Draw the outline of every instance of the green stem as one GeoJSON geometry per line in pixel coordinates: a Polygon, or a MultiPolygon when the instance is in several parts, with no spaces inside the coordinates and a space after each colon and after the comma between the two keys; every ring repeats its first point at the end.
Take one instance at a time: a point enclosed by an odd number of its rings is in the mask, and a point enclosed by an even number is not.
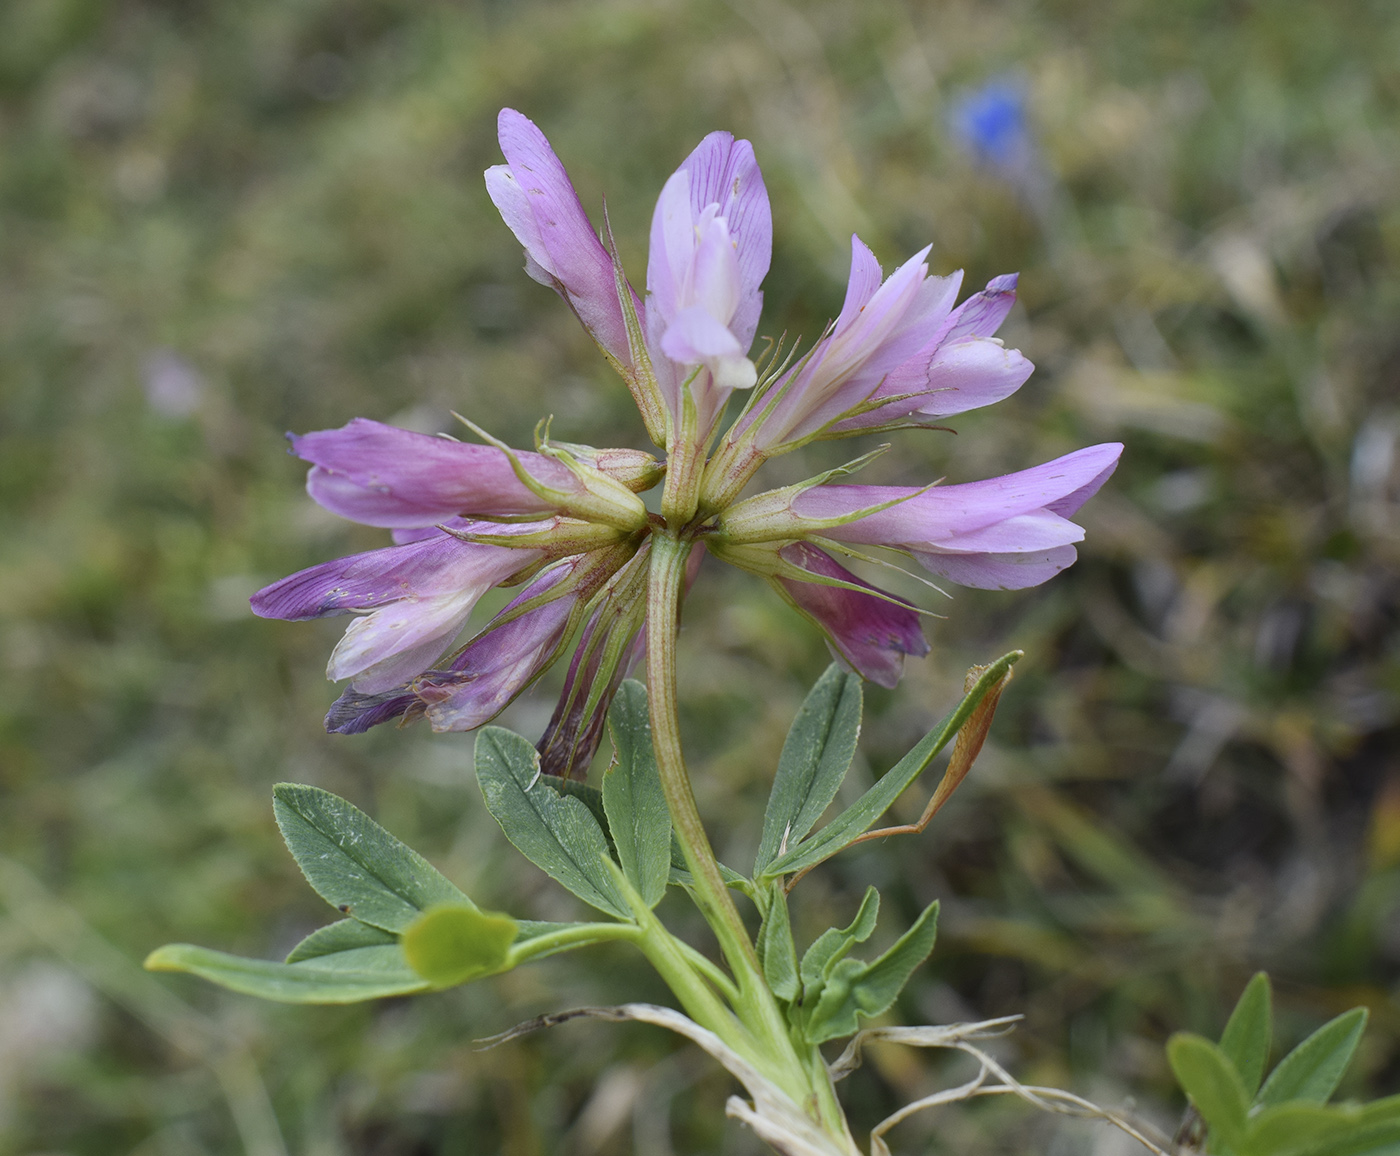
{"type": "Polygon", "coordinates": [[[650,911],[639,913],[639,923],[642,933],[636,942],[648,960],[682,1004],[683,1010],[696,1022],[714,1032],[729,1046],[753,1061],[755,1057],[754,1043],[740,1022],[701,975],[679,941],[670,934],[650,911]]]}
{"type": "Polygon", "coordinates": [[[637,940],[641,934],[634,925],[622,923],[578,923],[516,943],[510,949],[508,957],[508,967],[514,967],[529,960],[573,946],[581,946],[609,940],[637,940]]]}
{"type": "MultiPolygon", "coordinates": [[[[759,1069],[813,1115],[825,1130],[852,1146],[846,1123],[818,1050],[796,1048],[785,1017],[766,982],[752,942],[721,875],[717,861],[699,815],[680,745],[676,680],[676,636],[685,565],[694,543],[667,532],[654,532],[648,600],[647,671],[652,736],[659,774],[676,835],[692,877],[691,895],[715,934],[737,984],[735,1011],[762,1057],[759,1069]]],[[[688,995],[672,987],[684,1002],[688,995]]],[[[649,935],[639,942],[647,950],[649,935]]]]}
{"type": "Polygon", "coordinates": [[[694,969],[702,975],[732,1004],[738,1004],[740,997],[739,989],[720,966],[683,940],[677,938],[675,941],[680,952],[694,969]]]}
{"type": "Polygon", "coordinates": [[[717,935],[721,949],[743,990],[746,974],[759,975],[759,963],[750,938],[722,878],[699,813],[681,751],[676,692],[675,645],[681,588],[692,543],[661,532],[652,534],[652,567],[648,598],[647,675],[652,735],[658,768],[673,826],[693,879],[693,893],[698,907],[717,935]]]}

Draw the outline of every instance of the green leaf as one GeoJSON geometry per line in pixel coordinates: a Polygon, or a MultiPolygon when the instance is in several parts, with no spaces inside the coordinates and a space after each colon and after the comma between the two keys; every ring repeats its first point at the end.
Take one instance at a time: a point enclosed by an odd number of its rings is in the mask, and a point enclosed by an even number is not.
{"type": "Polygon", "coordinates": [[[859,1016],[875,1016],[887,1010],[893,1003],[915,968],[927,958],[934,946],[938,905],[935,900],[920,916],[913,926],[887,951],[872,963],[846,959],[829,968],[819,1001],[802,1029],[809,1043],[816,1044],[855,1033],[859,1016]]]}
{"type": "Polygon", "coordinates": [[[1294,1102],[1266,1107],[1248,1120],[1246,1135],[1242,1145],[1241,1156],[1297,1156],[1319,1148],[1327,1152],[1334,1142],[1356,1128],[1357,1112],[1322,1105],[1294,1102]]]}
{"type": "Polygon", "coordinates": [[[1369,1013],[1365,1007],[1353,1009],[1334,1018],[1298,1045],[1275,1067],[1259,1094],[1259,1103],[1276,1104],[1294,1101],[1324,1103],[1330,1098],[1351,1060],[1362,1035],[1369,1013]]]}
{"type": "Polygon", "coordinates": [[[1338,1137],[1330,1138],[1327,1143],[1299,1156],[1400,1156],[1400,1121],[1393,1103],[1398,1097],[1389,1097],[1384,1100],[1362,1105],[1357,1112],[1357,1118],[1350,1128],[1338,1137]]]}
{"type": "Polygon", "coordinates": [[[816,683],[802,705],[784,743],[765,814],[754,875],[762,875],[769,864],[803,839],[833,800],[853,758],[861,726],[862,690],[860,677],[832,664],[816,683]]]}
{"type": "Polygon", "coordinates": [[[800,967],[800,975],[804,991],[804,1002],[809,1002],[817,996],[829,970],[846,955],[854,944],[865,942],[873,932],[878,917],[880,897],[874,886],[869,886],[851,924],[843,929],[831,928],[821,934],[809,947],[803,956],[800,967]]]}
{"type": "Polygon", "coordinates": [[[1400,1096],[1393,1096],[1361,1105],[1323,1105],[1294,1102],[1269,1106],[1257,1111],[1250,1122],[1249,1151],[1245,1156],[1400,1156],[1400,1096]],[[1335,1121],[1335,1127],[1328,1127],[1323,1120],[1335,1121]]]}
{"type": "Polygon", "coordinates": [[[760,877],[771,878],[813,866],[844,848],[870,827],[919,776],[954,737],[976,707],[991,689],[997,686],[1020,655],[1018,651],[1001,658],[987,668],[960,704],[911,751],[869,789],[849,808],[812,836],[795,846],[764,867],[760,877]]]}
{"type": "Polygon", "coordinates": [[[341,1004],[426,991],[431,985],[409,967],[401,947],[396,944],[362,947],[293,963],[249,959],[187,944],[166,945],[151,954],[144,963],[148,970],[188,972],[237,992],[280,1002],[324,1004],[341,1004]]]}
{"type": "Polygon", "coordinates": [[[1392,1095],[1361,1105],[1361,1118],[1368,1124],[1384,1122],[1400,1122],[1400,1095],[1392,1095]]]}
{"type": "Polygon", "coordinates": [[[497,820],[510,842],[537,866],[585,902],[620,919],[630,919],[631,911],[601,862],[609,853],[602,828],[587,806],[576,798],[560,796],[540,775],[538,753],[526,739],[500,727],[486,727],[477,734],[475,759],[477,776],[488,809],[497,820]]]}
{"type": "Polygon", "coordinates": [[[782,999],[790,1001],[796,998],[799,989],[796,952],[792,934],[786,900],[781,883],[774,881],[769,890],[767,913],[761,926],[756,946],[769,988],[782,999]]]}
{"type": "Polygon", "coordinates": [[[274,811],[279,828],[292,855],[313,889],[341,912],[386,931],[401,932],[424,910],[441,902],[473,906],[472,901],[426,861],[350,803],[326,791],[310,786],[284,783],[274,786],[274,811]]]}
{"type": "Polygon", "coordinates": [[[614,751],[614,761],[604,775],[602,796],[608,822],[622,870],[648,908],[654,907],[664,895],[670,876],[671,821],[657,767],[651,738],[646,688],[634,679],[622,682],[608,716],[614,751]]]}
{"type": "Polygon", "coordinates": [[[1167,1044],[1167,1056],[1176,1078],[1218,1140],[1235,1149],[1242,1149],[1249,1098],[1239,1073],[1220,1047],[1201,1036],[1185,1032],[1172,1035],[1167,1044]]]}
{"type": "Polygon", "coordinates": [[[1250,980],[1231,1014],[1220,1040],[1220,1048],[1240,1074],[1247,1096],[1252,1099],[1259,1089],[1270,1051],[1272,1026],[1270,982],[1266,972],[1259,972],[1250,980]]]}
{"type": "Polygon", "coordinates": [[[318,929],[310,934],[294,947],[284,961],[290,964],[364,947],[379,946],[396,943],[398,939],[394,935],[354,919],[344,919],[318,929]]]}
{"type": "MultiPolygon", "coordinates": [[[[684,853],[673,833],[670,851],[669,884],[687,887],[693,886],[693,879],[685,862],[684,853]]],[[[751,880],[724,864],[717,863],[721,878],[727,887],[738,890],[759,902],[758,892],[751,880]]]]}
{"type": "Polygon", "coordinates": [[[519,933],[517,923],[507,916],[458,905],[444,905],[428,910],[404,932],[402,943],[403,953],[410,967],[435,987],[451,986],[503,970],[507,964],[510,948],[519,933]]]}
{"type": "Polygon", "coordinates": [[[576,798],[585,805],[601,827],[611,848],[612,839],[601,789],[587,783],[554,775],[541,775],[542,781],[562,796],[576,798]]]}

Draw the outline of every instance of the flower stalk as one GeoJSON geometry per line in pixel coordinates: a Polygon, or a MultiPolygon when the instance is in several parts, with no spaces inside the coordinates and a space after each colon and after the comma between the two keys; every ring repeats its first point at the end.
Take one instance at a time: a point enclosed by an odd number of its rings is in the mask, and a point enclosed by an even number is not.
{"type": "MultiPolygon", "coordinates": [[[[755,1065],[777,1086],[783,1089],[825,1131],[851,1149],[855,1148],[820,1051],[813,1046],[798,1047],[765,977],[752,941],[725,884],[697,806],[680,744],[676,674],[676,641],[685,568],[694,543],[681,536],[659,533],[653,535],[648,607],[647,668],[651,730],[658,770],[675,834],[692,877],[692,897],[714,933],[737,984],[737,1016],[752,1037],[759,1052],[755,1065]]],[[[654,965],[670,962],[657,950],[655,938],[644,937],[642,943],[654,965]]],[[[684,1002],[694,996],[687,983],[685,991],[671,988],[684,1002]]],[[[657,969],[670,984],[671,974],[657,969]]],[[[714,1031],[715,1025],[697,1017],[714,1031]]]]}

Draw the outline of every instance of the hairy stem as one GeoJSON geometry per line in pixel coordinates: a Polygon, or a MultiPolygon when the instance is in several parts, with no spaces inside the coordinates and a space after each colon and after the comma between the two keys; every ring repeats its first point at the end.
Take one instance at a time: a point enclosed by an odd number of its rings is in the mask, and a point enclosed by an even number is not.
{"type": "Polygon", "coordinates": [[[699,813],[681,751],[676,690],[676,635],[685,564],[694,543],[669,533],[654,533],[648,600],[647,667],[651,727],[658,768],[674,830],[693,880],[692,896],[714,932],[735,979],[735,1010],[762,1055],[761,1070],[819,1121],[824,1130],[850,1144],[850,1134],[819,1052],[812,1048],[804,1055],[794,1044],[785,1017],[766,982],[752,942],[724,881],[699,813]]]}

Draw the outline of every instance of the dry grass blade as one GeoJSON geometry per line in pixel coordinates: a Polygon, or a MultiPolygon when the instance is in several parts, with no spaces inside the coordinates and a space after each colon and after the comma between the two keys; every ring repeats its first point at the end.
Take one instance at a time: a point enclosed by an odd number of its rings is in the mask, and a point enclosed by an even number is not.
{"type": "Polygon", "coordinates": [[[830,1069],[833,1080],[839,1080],[859,1066],[861,1049],[866,1043],[884,1041],[922,1047],[950,1048],[966,1052],[980,1064],[977,1075],[959,1087],[944,1090],[911,1102],[884,1119],[871,1132],[871,1156],[891,1156],[883,1137],[889,1130],[910,1116],[925,1109],[988,1095],[1014,1095],[1042,1111],[1106,1122],[1122,1130],[1157,1156],[1172,1156],[1175,1150],[1166,1136],[1155,1139],[1148,1135],[1149,1126],[1134,1121],[1120,1113],[1110,1111],[1070,1092],[1060,1089],[1023,1085],[1000,1064],[970,1041],[1002,1036],[1013,1029],[1019,1015],[994,1020],[936,1026],[870,1029],[857,1034],[830,1069]],[[988,1077],[993,1077],[999,1082],[988,1084],[988,1077]]]}

